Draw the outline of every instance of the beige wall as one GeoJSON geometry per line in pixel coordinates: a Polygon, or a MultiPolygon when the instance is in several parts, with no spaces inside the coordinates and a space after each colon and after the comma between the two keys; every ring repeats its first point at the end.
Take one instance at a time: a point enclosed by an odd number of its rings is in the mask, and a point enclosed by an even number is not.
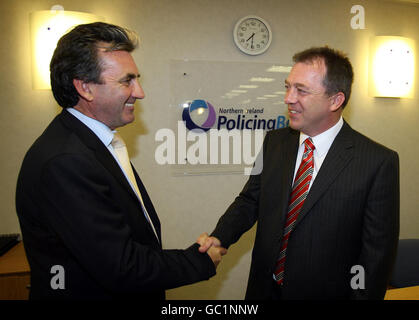
{"type": "MultiPolygon", "coordinates": [[[[134,54],[140,70],[146,98],[138,104],[137,122],[121,130],[127,138],[132,159],[148,189],[162,222],[164,248],[183,248],[194,242],[200,232],[212,230],[219,217],[241,189],[246,180],[245,176],[235,175],[173,177],[168,167],[157,165],[154,159],[154,152],[159,143],[154,141],[155,132],[169,123],[168,108],[170,101],[170,59],[254,62],[291,63],[292,54],[310,46],[327,44],[347,52],[352,61],[356,75],[352,97],[344,116],[353,127],[375,140],[397,151],[401,160],[401,238],[419,237],[418,191],[419,179],[417,136],[419,115],[419,81],[416,81],[416,98],[411,100],[372,98],[367,95],[367,65],[369,36],[378,35],[395,35],[413,38],[419,43],[419,5],[388,1],[282,0],[245,1],[241,0],[95,0],[91,1],[63,0],[59,3],[67,10],[89,12],[105,17],[107,22],[119,24],[136,30],[141,35],[142,45],[134,54]],[[261,56],[246,56],[238,51],[232,41],[232,30],[238,18],[255,13],[271,23],[274,36],[271,48],[261,56]],[[366,30],[352,30],[350,26],[351,7],[356,4],[364,5],[366,15],[366,30]]],[[[27,149],[59,110],[52,98],[51,91],[34,91],[31,87],[31,74],[29,23],[29,13],[36,10],[46,10],[58,2],[43,0],[6,1],[0,1],[1,76],[0,80],[2,144],[7,152],[1,152],[0,233],[20,232],[14,206],[15,184],[20,164],[27,149]]],[[[254,228],[232,247],[218,270],[218,275],[210,281],[168,291],[168,299],[243,299],[247,281],[254,228]]]]}

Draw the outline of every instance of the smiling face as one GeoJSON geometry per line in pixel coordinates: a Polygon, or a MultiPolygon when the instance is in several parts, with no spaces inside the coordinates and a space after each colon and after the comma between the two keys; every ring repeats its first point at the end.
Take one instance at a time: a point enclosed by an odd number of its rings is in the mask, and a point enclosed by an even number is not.
{"type": "Polygon", "coordinates": [[[336,98],[340,101],[341,95],[329,97],[326,93],[326,89],[322,83],[326,73],[326,68],[324,62],[320,59],[313,61],[296,63],[293,67],[285,83],[286,93],[284,101],[288,106],[290,127],[312,137],[317,135],[325,131],[338,122],[342,111],[340,107],[341,103],[336,98]]]}
{"type": "Polygon", "coordinates": [[[99,52],[99,57],[101,58],[102,68],[101,80],[103,84],[96,84],[92,86],[94,96],[96,97],[96,118],[112,129],[123,126],[134,121],[135,117],[134,112],[134,104],[136,100],[144,98],[144,91],[138,82],[139,74],[135,63],[130,53],[123,51],[113,51],[109,52],[99,52]]]}
{"type": "Polygon", "coordinates": [[[87,115],[103,123],[113,130],[134,121],[135,117],[134,112],[134,104],[136,100],[144,98],[144,91],[138,82],[139,74],[135,63],[130,53],[125,51],[99,51],[98,55],[101,62],[102,71],[101,76],[101,83],[88,83],[83,84],[84,99],[78,104],[77,109],[87,115]]]}

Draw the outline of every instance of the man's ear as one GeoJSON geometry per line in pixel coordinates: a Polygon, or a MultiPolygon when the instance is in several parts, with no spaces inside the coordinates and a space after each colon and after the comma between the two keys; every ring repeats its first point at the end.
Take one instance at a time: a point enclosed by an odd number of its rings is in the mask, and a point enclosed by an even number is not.
{"type": "Polygon", "coordinates": [[[338,93],[334,95],[331,97],[330,98],[331,103],[330,107],[332,112],[334,112],[338,110],[344,102],[345,100],[345,96],[343,92],[338,92],[338,93]]]}
{"type": "Polygon", "coordinates": [[[83,80],[77,79],[73,79],[73,84],[81,98],[86,100],[90,102],[91,101],[93,100],[93,96],[89,83],[84,82],[83,80]]]}

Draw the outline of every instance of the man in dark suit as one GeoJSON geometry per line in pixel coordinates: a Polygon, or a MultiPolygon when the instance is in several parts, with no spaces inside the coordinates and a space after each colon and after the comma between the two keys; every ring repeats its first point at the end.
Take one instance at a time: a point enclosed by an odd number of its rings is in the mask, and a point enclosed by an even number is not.
{"type": "Polygon", "coordinates": [[[327,47],[307,49],[294,56],[294,65],[285,83],[286,91],[285,102],[288,106],[290,128],[268,131],[263,146],[263,171],[250,177],[243,190],[220,219],[210,238],[205,232],[198,240],[201,245],[200,250],[206,251],[210,245],[228,248],[258,221],[246,299],[383,299],[394,262],[399,232],[399,163],[397,153],[371,140],[352,129],[342,118],[342,112],[350,97],[353,73],[349,59],[339,52],[327,47]]]}
{"type": "Polygon", "coordinates": [[[132,33],[118,26],[102,23],[79,25],[61,38],[54,53],[50,66],[52,90],[57,101],[64,109],[51,123],[31,147],[24,159],[18,179],[16,195],[16,206],[31,272],[31,299],[132,299],[165,299],[164,290],[207,279],[215,274],[215,268],[226,249],[199,253],[197,243],[185,250],[162,250],[159,220],[151,201],[138,175],[129,162],[126,150],[115,129],[134,121],[134,102],[145,97],[138,80],[139,73],[130,52],[136,47],[136,38],[132,33]],[[120,150],[126,152],[121,157],[120,150]]]}

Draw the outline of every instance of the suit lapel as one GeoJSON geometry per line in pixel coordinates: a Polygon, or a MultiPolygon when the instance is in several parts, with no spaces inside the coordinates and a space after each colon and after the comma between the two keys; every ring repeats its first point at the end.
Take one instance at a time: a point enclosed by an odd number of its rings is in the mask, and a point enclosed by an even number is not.
{"type": "MultiPolygon", "coordinates": [[[[145,187],[142,182],[137,172],[133,166],[132,166],[134,174],[136,179],[137,185],[141,194],[143,201],[150,218],[151,219],[157,234],[160,244],[161,242],[161,229],[160,222],[154,207],[145,187]]],[[[154,234],[154,232],[150,225],[150,229],[154,234]]]]}
{"type": "Polygon", "coordinates": [[[104,167],[108,169],[118,182],[129,192],[136,198],[136,196],[115,159],[106,147],[94,133],[86,126],[80,121],[68,112],[68,111],[64,110],[61,114],[61,118],[64,124],[72,130],[83,142],[88,147],[94,151],[97,158],[103,165],[104,167]]]}
{"type": "MultiPolygon", "coordinates": [[[[283,149],[289,152],[282,152],[283,158],[279,161],[280,167],[280,171],[285,172],[278,181],[280,184],[279,188],[280,194],[279,200],[282,205],[281,212],[288,213],[288,205],[290,194],[292,189],[294,173],[295,165],[298,151],[299,143],[299,132],[294,130],[290,130],[289,138],[285,142],[283,149]]],[[[285,224],[286,219],[286,215],[281,214],[282,223],[285,224]]]]}
{"type": "Polygon", "coordinates": [[[314,205],[328,189],[329,187],[347,165],[349,164],[353,157],[353,143],[351,137],[353,131],[345,121],[341,130],[336,137],[330,148],[324,161],[315,179],[296,222],[296,226],[309,212],[314,205]]]}
{"type": "Polygon", "coordinates": [[[271,139],[268,141],[266,149],[263,153],[270,157],[264,160],[264,167],[262,172],[266,185],[269,186],[266,191],[269,195],[265,196],[270,199],[268,206],[267,211],[272,211],[278,213],[273,215],[272,227],[277,228],[284,225],[286,220],[286,215],[288,207],[288,201],[290,194],[296,158],[298,150],[299,132],[288,128],[288,134],[282,137],[273,135],[271,139]]]}
{"type": "MultiPolygon", "coordinates": [[[[120,183],[139,205],[141,207],[138,199],[137,196],[131,187],[119,165],[107,148],[93,132],[79,120],[73,116],[68,111],[64,110],[60,115],[62,122],[76,134],[85,144],[88,147],[94,151],[97,159],[115,178],[120,183]]],[[[150,199],[138,175],[133,168],[141,194],[145,203],[146,209],[152,220],[160,239],[160,223],[150,199]],[[147,201],[143,198],[147,198],[147,201]]],[[[154,234],[151,226],[147,221],[147,225],[151,233],[154,234]]],[[[141,213],[143,213],[141,208],[140,209],[141,213]]]]}

